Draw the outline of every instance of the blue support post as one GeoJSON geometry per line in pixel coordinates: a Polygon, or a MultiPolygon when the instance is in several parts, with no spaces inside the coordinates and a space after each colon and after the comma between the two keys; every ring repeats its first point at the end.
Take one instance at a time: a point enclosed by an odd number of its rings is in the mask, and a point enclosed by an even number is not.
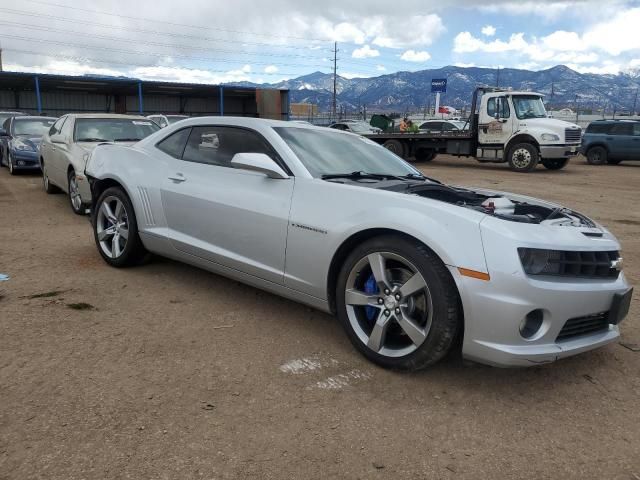
{"type": "Polygon", "coordinates": [[[219,96],[220,94],[219,104],[220,116],[224,116],[224,90],[223,86],[220,86],[219,89],[219,96]]]}
{"type": "Polygon", "coordinates": [[[35,89],[37,106],[37,110],[38,114],[42,114],[42,106],[40,88],[39,82],[39,78],[37,75],[34,77],[35,81],[35,89]]]}
{"type": "Polygon", "coordinates": [[[143,115],[144,110],[143,105],[142,84],[141,82],[140,82],[138,82],[138,87],[139,107],[139,114],[142,115],[143,115]]]}

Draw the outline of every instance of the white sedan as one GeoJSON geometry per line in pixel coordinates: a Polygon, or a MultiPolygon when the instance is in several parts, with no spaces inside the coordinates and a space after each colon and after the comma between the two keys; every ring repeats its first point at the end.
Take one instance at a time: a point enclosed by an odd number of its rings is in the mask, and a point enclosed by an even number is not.
{"type": "Polygon", "coordinates": [[[91,194],[89,186],[84,175],[85,164],[90,152],[100,143],[110,142],[131,145],[159,129],[157,124],[142,116],[111,114],[68,114],[59,118],[44,135],[40,148],[40,167],[42,171],[44,188],[47,193],[55,193],[61,190],[67,193],[72,211],[77,214],[84,214],[91,202],[91,194]]]}
{"type": "Polygon", "coordinates": [[[92,219],[97,250],[107,263],[116,267],[135,265],[151,252],[182,261],[255,286],[337,315],[355,347],[372,361],[389,368],[414,369],[430,366],[448,353],[461,335],[463,356],[500,367],[538,365],[605,345],[619,338],[618,324],[628,312],[632,292],[621,270],[620,245],[609,231],[578,212],[543,201],[511,194],[449,186],[426,177],[398,157],[364,137],[322,128],[261,119],[208,117],[186,120],[153,134],[131,147],[108,145],[96,147],[85,168],[95,200],[92,219]]]}

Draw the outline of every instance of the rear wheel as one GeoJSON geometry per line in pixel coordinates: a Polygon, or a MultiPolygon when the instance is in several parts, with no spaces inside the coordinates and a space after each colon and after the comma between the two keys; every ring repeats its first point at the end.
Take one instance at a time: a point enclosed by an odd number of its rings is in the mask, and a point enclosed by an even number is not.
{"type": "Polygon", "coordinates": [[[426,149],[422,148],[420,148],[415,152],[415,157],[417,162],[428,162],[432,160],[436,157],[436,153],[431,150],[426,149]]]}
{"type": "Polygon", "coordinates": [[[547,159],[542,161],[542,163],[547,169],[552,170],[558,170],[562,169],[569,163],[569,159],[567,158],[563,158],[565,159],[547,159]]]}
{"type": "Polygon", "coordinates": [[[83,204],[79,189],[75,172],[73,170],[68,173],[68,194],[71,207],[74,213],[78,215],[84,215],[86,211],[86,204],[83,204]]]}
{"type": "Polygon", "coordinates": [[[139,237],[136,218],[132,204],[126,193],[119,187],[111,187],[104,191],[99,197],[95,205],[92,222],[94,231],[94,238],[99,252],[102,257],[109,265],[120,268],[136,265],[145,260],[148,254],[139,237]]]}
{"type": "Polygon", "coordinates": [[[383,367],[407,370],[414,370],[426,367],[443,358],[452,347],[461,324],[457,290],[452,278],[439,258],[423,245],[400,236],[390,235],[372,239],[357,247],[347,258],[338,277],[336,296],[338,316],[352,343],[364,356],[383,367]]]}
{"type": "Polygon", "coordinates": [[[387,140],[383,145],[383,147],[402,158],[406,157],[405,156],[404,148],[403,144],[399,140],[395,140],[391,139],[392,140],[387,140]]]}
{"type": "Polygon", "coordinates": [[[518,172],[529,172],[537,166],[539,159],[537,148],[533,145],[529,143],[521,143],[513,146],[509,151],[508,158],[508,162],[511,169],[518,172]]]}
{"type": "Polygon", "coordinates": [[[59,193],[60,189],[51,183],[49,179],[45,164],[41,162],[42,167],[42,171],[43,187],[46,193],[49,194],[59,193]]]}
{"type": "Polygon", "coordinates": [[[592,165],[602,165],[606,163],[608,159],[608,152],[604,147],[600,146],[596,146],[589,149],[586,156],[588,163],[592,165]]]}

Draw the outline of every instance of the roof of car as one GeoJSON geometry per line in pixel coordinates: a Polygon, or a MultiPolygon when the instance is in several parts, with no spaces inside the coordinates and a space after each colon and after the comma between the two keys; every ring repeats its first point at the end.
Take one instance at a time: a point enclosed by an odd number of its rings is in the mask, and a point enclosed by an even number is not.
{"type": "Polygon", "coordinates": [[[100,119],[127,119],[144,120],[148,120],[146,117],[139,115],[111,114],[107,113],[88,113],[80,114],[74,113],[69,115],[77,118],[100,119]]]}
{"type": "Polygon", "coordinates": [[[38,116],[20,115],[20,120],[42,119],[49,120],[57,120],[58,118],[59,117],[42,116],[38,116]]]}
{"type": "Polygon", "coordinates": [[[624,122],[629,123],[639,122],[640,120],[636,119],[597,119],[599,120],[595,120],[591,123],[626,123],[624,122]]]}

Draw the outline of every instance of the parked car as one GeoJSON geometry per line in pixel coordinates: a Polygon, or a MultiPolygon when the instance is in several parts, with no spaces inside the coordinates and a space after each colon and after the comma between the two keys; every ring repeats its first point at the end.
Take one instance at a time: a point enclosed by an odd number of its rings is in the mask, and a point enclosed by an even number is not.
{"type": "Polygon", "coordinates": [[[43,136],[57,119],[53,117],[29,116],[15,116],[7,118],[0,129],[0,166],[8,166],[11,175],[15,174],[19,170],[29,170],[40,169],[39,155],[40,145],[43,136]]]}
{"type": "Polygon", "coordinates": [[[3,125],[6,120],[11,117],[18,116],[25,116],[26,114],[22,112],[1,111],[0,112],[0,125],[3,125]]]}
{"type": "Polygon", "coordinates": [[[263,119],[207,117],[183,121],[153,134],[130,148],[104,144],[95,149],[85,169],[93,192],[92,223],[97,250],[107,264],[121,268],[139,263],[148,251],[182,261],[336,314],[356,348],[371,360],[385,367],[408,369],[423,368],[440,360],[462,334],[462,354],[473,360],[501,366],[538,365],[599,347],[619,339],[618,325],[628,311],[632,293],[621,270],[620,244],[608,230],[582,214],[549,202],[513,194],[448,186],[426,177],[408,163],[365,137],[324,128],[263,119]]]}
{"type": "Polygon", "coordinates": [[[464,121],[456,120],[427,120],[420,125],[419,130],[423,132],[433,133],[447,131],[454,131],[465,130],[469,129],[469,123],[464,121]]]}
{"type": "Polygon", "coordinates": [[[333,129],[350,132],[358,134],[364,134],[379,133],[382,131],[380,128],[372,126],[366,122],[362,121],[346,120],[345,121],[333,123],[328,127],[333,129]]]}
{"type": "Polygon", "coordinates": [[[629,160],[640,160],[640,122],[633,120],[599,120],[590,123],[583,135],[580,152],[587,158],[588,163],[593,165],[612,164],[618,164],[622,161],[629,160]]]}
{"type": "Polygon", "coordinates": [[[146,117],[128,115],[106,114],[69,114],[58,119],[44,136],[40,151],[40,162],[42,170],[44,188],[47,193],[55,193],[60,189],[69,196],[71,208],[77,214],[84,214],[91,203],[91,192],[84,173],[86,161],[97,144],[108,142],[131,145],[160,129],[158,125],[146,117]]]}
{"type": "Polygon", "coordinates": [[[184,115],[173,115],[154,114],[146,117],[152,120],[162,128],[164,128],[178,121],[183,120],[189,118],[188,116],[184,115]]]}

